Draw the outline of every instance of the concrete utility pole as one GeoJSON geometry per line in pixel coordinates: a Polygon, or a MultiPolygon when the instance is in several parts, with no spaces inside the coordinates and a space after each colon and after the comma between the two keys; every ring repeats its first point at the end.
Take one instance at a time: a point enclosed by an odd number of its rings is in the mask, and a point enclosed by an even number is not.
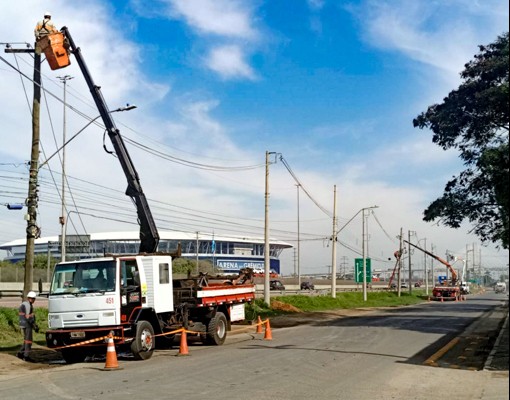
{"type": "Polygon", "coordinates": [[[398,263],[399,263],[398,268],[398,276],[397,289],[398,297],[402,296],[401,295],[401,280],[402,264],[403,246],[403,229],[402,226],[400,230],[399,241],[399,251],[400,257],[398,263]]]}
{"type": "Polygon", "coordinates": [[[368,246],[367,242],[368,240],[368,231],[366,235],[367,239],[366,241],[365,238],[365,228],[366,220],[365,211],[371,209],[378,208],[378,206],[371,206],[373,207],[368,207],[364,208],[361,210],[362,214],[362,251],[363,273],[363,300],[367,302],[367,280],[366,271],[367,273],[366,266],[366,246],[368,246]]]}
{"type": "Polygon", "coordinates": [[[300,199],[299,194],[300,188],[300,184],[296,184],[297,190],[297,269],[298,287],[300,290],[301,284],[300,261],[300,199]]]}
{"type": "Polygon", "coordinates": [[[269,158],[270,152],[266,151],[265,162],[266,162],[265,173],[265,232],[264,236],[265,240],[264,251],[264,302],[268,305],[270,305],[270,289],[269,285],[270,279],[270,254],[269,231],[269,158]]]}
{"type": "Polygon", "coordinates": [[[63,131],[62,164],[62,176],[61,199],[62,206],[61,209],[61,215],[59,219],[61,226],[61,261],[64,262],[66,261],[66,214],[65,191],[66,176],[65,163],[65,148],[64,144],[66,143],[66,110],[67,106],[66,99],[66,93],[67,81],[74,78],[68,75],[58,76],[58,77],[63,83],[63,131]]]}
{"type": "Polygon", "coordinates": [[[337,220],[336,215],[337,210],[336,208],[337,204],[336,193],[336,185],[334,185],[334,194],[333,217],[333,222],[332,245],[332,270],[331,275],[332,279],[331,288],[331,292],[332,298],[336,298],[336,276],[337,272],[336,265],[336,244],[337,240],[336,231],[337,220]]]}
{"type": "Polygon", "coordinates": [[[29,182],[28,195],[26,200],[27,212],[25,218],[27,222],[26,235],[25,266],[23,296],[24,297],[32,290],[34,261],[35,241],[40,235],[40,230],[37,224],[38,186],[38,168],[40,135],[40,109],[41,87],[41,55],[33,49],[28,48],[24,49],[13,49],[9,47],[5,49],[5,53],[34,53],[34,59],[33,87],[32,128],[32,138],[31,153],[29,173],[29,182]]]}
{"type": "Polygon", "coordinates": [[[413,293],[412,292],[412,273],[411,254],[411,243],[410,245],[411,239],[411,232],[409,229],[408,234],[408,264],[408,284],[409,294],[413,293]]]}

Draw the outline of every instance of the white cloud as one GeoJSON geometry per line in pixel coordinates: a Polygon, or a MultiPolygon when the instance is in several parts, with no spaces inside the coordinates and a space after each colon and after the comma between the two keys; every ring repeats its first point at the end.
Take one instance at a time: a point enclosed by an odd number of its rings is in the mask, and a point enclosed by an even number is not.
{"type": "Polygon", "coordinates": [[[323,8],[325,4],[325,0],[307,0],[308,6],[313,10],[319,10],[323,8]]]}
{"type": "Polygon", "coordinates": [[[486,44],[494,40],[496,36],[508,29],[508,4],[504,5],[498,0],[488,0],[481,3],[463,0],[457,0],[446,2],[432,2],[428,0],[419,0],[411,1],[401,0],[383,1],[367,0],[361,8],[357,10],[359,20],[365,31],[365,37],[368,42],[377,47],[397,51],[416,61],[436,67],[453,77],[457,77],[463,66],[479,50],[472,44],[477,42],[477,38],[484,37],[486,41],[478,44],[486,44]],[[475,19],[477,23],[471,23],[475,19]]]}
{"type": "Polygon", "coordinates": [[[245,58],[246,56],[240,47],[235,45],[226,45],[224,46],[220,46],[212,49],[207,57],[206,64],[209,68],[217,73],[222,77],[226,79],[237,78],[246,78],[252,80],[256,78],[255,73],[246,61],[245,58]]]}
{"type": "Polygon", "coordinates": [[[212,34],[225,37],[252,39],[257,36],[257,32],[251,25],[252,18],[250,5],[243,1],[231,0],[170,0],[169,2],[175,15],[184,18],[189,26],[201,34],[212,34]]]}

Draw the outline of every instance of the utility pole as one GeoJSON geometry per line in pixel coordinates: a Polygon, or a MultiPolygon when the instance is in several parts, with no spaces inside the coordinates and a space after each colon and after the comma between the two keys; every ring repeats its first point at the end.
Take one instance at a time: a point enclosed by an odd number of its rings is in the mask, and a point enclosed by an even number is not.
{"type": "MultiPolygon", "coordinates": [[[[427,260],[427,255],[428,254],[424,253],[424,271],[425,277],[426,295],[430,294],[429,293],[429,281],[428,277],[427,260]]],[[[427,240],[425,237],[424,241],[424,245],[425,251],[427,248],[427,240]]]]}
{"type": "Polygon", "coordinates": [[[336,185],[334,185],[334,195],[333,216],[333,220],[332,243],[332,268],[331,275],[332,279],[331,288],[331,292],[332,298],[336,298],[336,275],[337,271],[336,266],[336,241],[337,243],[336,228],[337,223],[336,220],[336,211],[337,211],[336,207],[337,203],[336,194],[336,185]]]}
{"type": "MultiPolygon", "coordinates": [[[[367,239],[366,241],[365,238],[365,228],[366,220],[365,211],[371,209],[378,208],[378,206],[371,206],[373,207],[368,207],[364,208],[361,210],[362,214],[362,250],[363,272],[363,300],[367,302],[367,280],[366,271],[367,273],[366,264],[366,245],[367,239]]],[[[368,231],[367,233],[367,238],[368,240],[368,231]]]]}
{"type": "Polygon", "coordinates": [[[301,284],[300,263],[300,197],[299,199],[300,184],[296,184],[297,190],[297,270],[298,286],[299,290],[301,288],[301,284]]]}
{"type": "Polygon", "coordinates": [[[397,288],[398,297],[402,296],[401,295],[401,277],[402,265],[403,245],[403,229],[402,226],[400,230],[399,241],[399,251],[400,257],[398,263],[399,263],[398,268],[398,279],[397,288]]]}
{"type": "MultiPolygon", "coordinates": [[[[199,233],[197,230],[196,235],[196,271],[197,277],[199,274],[199,233]]],[[[213,268],[214,270],[214,266],[213,264],[213,268]]]]}
{"type": "MultiPolygon", "coordinates": [[[[432,283],[433,288],[436,285],[435,278],[434,264],[434,260],[435,259],[431,258],[431,265],[432,283]]],[[[435,254],[435,247],[432,243],[431,245],[431,253],[434,254],[435,254]]]]}
{"type": "Polygon", "coordinates": [[[270,289],[269,285],[270,279],[270,254],[269,231],[269,155],[275,153],[266,152],[265,161],[266,165],[265,170],[265,223],[264,236],[265,240],[264,249],[264,302],[268,305],[270,305],[270,289]]]}
{"type": "Polygon", "coordinates": [[[26,235],[25,266],[24,279],[23,298],[32,290],[34,261],[35,241],[40,235],[40,229],[37,225],[38,187],[38,168],[40,137],[40,110],[41,88],[41,53],[30,48],[22,49],[13,49],[9,47],[5,49],[6,53],[34,53],[33,94],[32,121],[32,138],[31,153],[29,173],[29,182],[28,195],[26,200],[27,212],[25,218],[27,222],[26,235]]]}
{"type": "Polygon", "coordinates": [[[59,219],[61,226],[61,261],[64,262],[66,261],[66,214],[65,191],[66,174],[65,165],[65,155],[66,131],[66,110],[67,106],[66,99],[66,91],[67,81],[74,78],[68,75],[58,76],[58,77],[63,83],[63,131],[62,164],[62,179],[61,198],[62,204],[61,211],[61,215],[59,219]]]}
{"type": "Polygon", "coordinates": [[[411,232],[412,231],[408,230],[408,284],[409,294],[413,293],[412,292],[412,273],[411,254],[411,247],[410,243],[411,239],[411,232]]]}

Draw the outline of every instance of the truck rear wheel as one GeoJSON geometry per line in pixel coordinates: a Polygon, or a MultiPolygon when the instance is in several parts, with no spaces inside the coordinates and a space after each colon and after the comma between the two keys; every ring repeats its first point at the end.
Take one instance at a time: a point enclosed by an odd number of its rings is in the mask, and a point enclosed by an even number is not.
{"type": "Polygon", "coordinates": [[[135,359],[140,360],[145,360],[150,358],[153,354],[155,343],[154,330],[152,326],[149,322],[145,321],[139,321],[136,326],[136,336],[134,340],[131,345],[131,350],[135,359]]]}
{"type": "Polygon", "coordinates": [[[207,333],[205,337],[205,343],[211,345],[222,345],[226,339],[227,333],[227,320],[225,316],[222,312],[217,312],[213,318],[209,322],[207,326],[207,333]]]}

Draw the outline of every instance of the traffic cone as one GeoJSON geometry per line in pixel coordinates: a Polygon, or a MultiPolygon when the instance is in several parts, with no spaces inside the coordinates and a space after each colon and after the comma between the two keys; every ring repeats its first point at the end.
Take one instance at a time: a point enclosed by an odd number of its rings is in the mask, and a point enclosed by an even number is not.
{"type": "Polygon", "coordinates": [[[429,295],[428,300],[428,302],[431,302],[431,299],[429,295]]]}
{"type": "Polygon", "coordinates": [[[269,320],[268,318],[265,322],[265,331],[264,340],[272,340],[272,335],[269,320]]]}
{"type": "Polygon", "coordinates": [[[444,302],[443,297],[441,297],[441,302],[444,302]]]}
{"type": "Polygon", "coordinates": [[[189,354],[187,340],[187,334],[185,329],[183,327],[181,334],[180,346],[178,356],[188,356],[189,354]]]}
{"type": "Polygon", "coordinates": [[[262,323],[261,318],[262,317],[258,316],[257,324],[256,333],[262,333],[262,325],[261,327],[262,323]]]}
{"type": "Polygon", "coordinates": [[[108,335],[107,344],[106,361],[104,369],[106,370],[111,369],[115,369],[119,368],[115,347],[113,336],[111,333],[108,335]]]}

